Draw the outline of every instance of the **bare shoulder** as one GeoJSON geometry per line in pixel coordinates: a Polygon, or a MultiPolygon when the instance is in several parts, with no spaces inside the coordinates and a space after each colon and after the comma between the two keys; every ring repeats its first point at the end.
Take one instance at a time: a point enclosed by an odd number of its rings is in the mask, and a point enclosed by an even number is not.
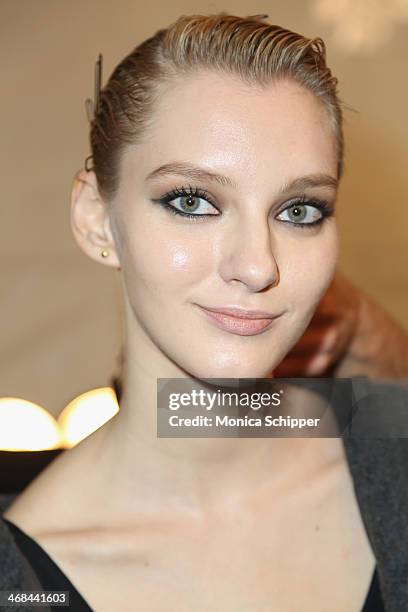
{"type": "Polygon", "coordinates": [[[90,456],[92,445],[91,439],[97,432],[73,448],[63,451],[49,464],[38,475],[11,503],[3,515],[7,519],[15,524],[31,536],[48,533],[58,533],[63,527],[64,531],[81,525],[81,516],[84,517],[83,508],[87,505],[87,500],[92,493],[91,487],[93,463],[90,456]]]}
{"type": "MultiPolygon", "coordinates": [[[[297,478],[281,488],[279,495],[265,487],[251,501],[251,515],[220,513],[206,521],[178,520],[169,525],[164,518],[138,514],[131,523],[107,520],[100,511],[96,522],[93,514],[101,500],[93,484],[93,460],[95,449],[89,445],[62,454],[24,491],[8,510],[7,517],[34,538],[53,559],[93,609],[103,612],[118,608],[118,592],[123,598],[123,609],[134,596],[142,609],[160,611],[167,609],[191,610],[203,596],[203,558],[214,560],[205,566],[205,581],[212,584],[213,597],[227,610],[265,610],[264,602],[274,601],[277,609],[316,610],[316,601],[322,602],[320,609],[328,609],[329,602],[337,602],[333,611],[360,609],[371,578],[375,561],[358,510],[348,469],[340,445],[327,445],[326,469],[311,470],[307,485],[297,478]],[[245,555],[237,555],[231,567],[231,550],[245,551],[245,555]],[[293,589],[293,576],[298,577],[299,589],[293,589]],[[345,593],[343,584],[349,585],[345,593]]],[[[200,609],[211,609],[211,602],[206,602],[200,609]]]]}

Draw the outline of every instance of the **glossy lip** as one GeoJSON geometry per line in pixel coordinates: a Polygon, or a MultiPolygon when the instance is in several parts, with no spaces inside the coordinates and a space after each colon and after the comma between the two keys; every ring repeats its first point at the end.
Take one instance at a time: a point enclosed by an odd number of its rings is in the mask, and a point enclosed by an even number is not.
{"type": "Polygon", "coordinates": [[[219,307],[213,307],[215,308],[200,306],[200,307],[212,312],[220,313],[238,318],[249,319],[270,319],[275,318],[278,316],[268,312],[259,310],[247,310],[237,306],[219,307]]]}
{"type": "Polygon", "coordinates": [[[224,330],[237,335],[257,335],[269,329],[273,323],[280,315],[273,315],[264,311],[254,310],[249,311],[238,307],[216,308],[207,308],[197,304],[201,310],[205,313],[214,324],[224,330]]]}

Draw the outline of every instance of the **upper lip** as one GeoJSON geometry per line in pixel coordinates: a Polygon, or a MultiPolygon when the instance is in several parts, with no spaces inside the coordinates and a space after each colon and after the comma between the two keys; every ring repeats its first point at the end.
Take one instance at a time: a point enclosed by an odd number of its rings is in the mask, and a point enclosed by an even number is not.
{"type": "Polygon", "coordinates": [[[260,310],[253,310],[245,309],[239,306],[217,307],[210,307],[200,306],[209,311],[221,313],[230,316],[246,319],[271,319],[275,318],[280,315],[260,310]]]}

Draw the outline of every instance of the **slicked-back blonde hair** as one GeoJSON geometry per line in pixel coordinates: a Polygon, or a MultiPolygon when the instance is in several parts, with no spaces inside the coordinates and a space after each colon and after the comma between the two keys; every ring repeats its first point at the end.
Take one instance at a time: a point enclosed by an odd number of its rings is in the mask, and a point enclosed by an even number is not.
{"type": "Polygon", "coordinates": [[[282,79],[291,79],[310,91],[321,100],[328,112],[328,118],[336,136],[338,167],[338,179],[342,177],[344,148],[342,103],[337,94],[337,81],[326,64],[326,51],[324,41],[320,38],[310,39],[282,27],[263,22],[264,15],[251,16],[243,18],[222,12],[214,15],[183,15],[166,29],[162,29],[133,49],[116,67],[101,92],[91,125],[90,139],[93,164],[101,197],[108,203],[114,198],[118,189],[121,156],[127,145],[140,143],[153,123],[155,102],[166,84],[171,84],[202,69],[238,76],[247,84],[262,87],[282,79]]]}

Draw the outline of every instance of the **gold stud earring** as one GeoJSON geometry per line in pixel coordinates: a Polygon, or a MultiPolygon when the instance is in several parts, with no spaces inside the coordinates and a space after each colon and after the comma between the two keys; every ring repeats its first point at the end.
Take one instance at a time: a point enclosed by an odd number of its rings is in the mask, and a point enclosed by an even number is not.
{"type": "Polygon", "coordinates": [[[110,252],[106,250],[102,250],[100,254],[102,255],[100,256],[104,258],[108,257],[109,253],[110,252]]]}

